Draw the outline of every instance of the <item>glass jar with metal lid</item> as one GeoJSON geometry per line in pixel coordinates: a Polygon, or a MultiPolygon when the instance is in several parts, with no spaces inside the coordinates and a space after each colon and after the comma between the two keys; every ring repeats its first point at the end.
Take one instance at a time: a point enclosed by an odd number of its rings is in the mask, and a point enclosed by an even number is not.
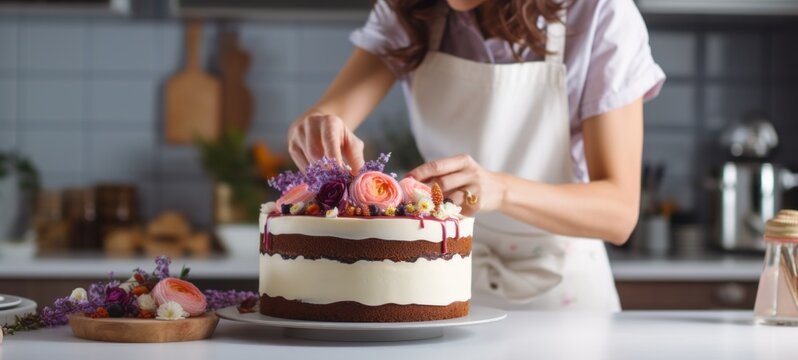
{"type": "Polygon", "coordinates": [[[754,311],[755,322],[761,324],[798,326],[798,210],[781,210],[775,217],[767,222],[764,235],[766,246],[765,262],[759,284],[754,311]]]}

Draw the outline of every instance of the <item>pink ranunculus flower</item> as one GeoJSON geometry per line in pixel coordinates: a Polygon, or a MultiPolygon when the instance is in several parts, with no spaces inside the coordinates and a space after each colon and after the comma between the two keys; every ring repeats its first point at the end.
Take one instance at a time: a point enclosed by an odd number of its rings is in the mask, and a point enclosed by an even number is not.
{"type": "Polygon", "coordinates": [[[349,196],[359,205],[374,205],[383,210],[389,207],[395,207],[399,205],[402,200],[402,192],[398,183],[392,176],[376,171],[367,171],[357,176],[352,182],[349,187],[349,196]]]}
{"type": "Polygon", "coordinates": [[[295,186],[288,191],[279,198],[276,202],[277,210],[284,204],[294,204],[298,202],[306,203],[316,197],[316,193],[309,190],[309,185],[304,183],[295,186]]]}
{"type": "Polygon", "coordinates": [[[182,308],[192,316],[202,315],[206,311],[207,305],[206,298],[198,288],[191,283],[187,281],[175,278],[165,278],[157,283],[155,287],[152,289],[151,294],[159,306],[170,301],[180,304],[182,308]]]}
{"type": "Polygon", "coordinates": [[[415,203],[419,200],[416,196],[418,192],[424,193],[426,197],[431,198],[431,190],[430,186],[418,181],[412,177],[404,177],[399,183],[403,193],[403,202],[408,203],[415,203]]]}

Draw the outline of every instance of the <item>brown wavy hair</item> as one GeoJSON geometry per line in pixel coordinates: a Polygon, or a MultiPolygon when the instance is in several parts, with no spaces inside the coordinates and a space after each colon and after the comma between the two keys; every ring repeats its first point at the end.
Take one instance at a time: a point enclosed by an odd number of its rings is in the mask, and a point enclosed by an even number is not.
{"type": "MultiPolygon", "coordinates": [[[[478,24],[487,37],[495,37],[519,46],[511,46],[516,61],[522,61],[521,54],[528,49],[539,55],[549,54],[546,48],[546,31],[537,27],[537,20],[541,17],[548,23],[560,21],[557,13],[568,5],[561,1],[553,0],[487,0],[475,9],[478,24]]],[[[420,65],[429,49],[430,25],[435,16],[440,16],[439,8],[441,0],[386,0],[397,16],[399,22],[409,38],[409,44],[404,47],[388,50],[387,55],[401,64],[402,70],[406,72],[414,70],[420,65]]]]}

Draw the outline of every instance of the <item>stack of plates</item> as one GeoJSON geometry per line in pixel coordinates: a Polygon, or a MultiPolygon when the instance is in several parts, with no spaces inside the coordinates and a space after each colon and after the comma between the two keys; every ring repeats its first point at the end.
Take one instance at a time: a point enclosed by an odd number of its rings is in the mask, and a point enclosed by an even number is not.
{"type": "Polygon", "coordinates": [[[0,294],[0,325],[13,323],[16,316],[23,316],[27,314],[34,313],[36,310],[37,304],[33,301],[29,299],[4,294],[0,294]]]}

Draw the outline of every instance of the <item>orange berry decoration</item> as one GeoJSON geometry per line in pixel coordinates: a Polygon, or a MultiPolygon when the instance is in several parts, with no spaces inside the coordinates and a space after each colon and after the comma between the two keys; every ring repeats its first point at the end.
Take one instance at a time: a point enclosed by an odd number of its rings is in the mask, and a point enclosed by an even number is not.
{"type": "Polygon", "coordinates": [[[138,296],[140,295],[149,293],[151,291],[145,286],[137,286],[131,290],[131,294],[138,296]]]}
{"type": "Polygon", "coordinates": [[[370,216],[372,215],[368,206],[364,205],[362,206],[361,207],[361,211],[363,216],[370,216]]]}
{"type": "Polygon", "coordinates": [[[346,215],[349,216],[354,216],[355,214],[355,207],[351,206],[347,206],[346,211],[346,215]]]}
{"type": "Polygon", "coordinates": [[[151,311],[145,310],[139,310],[138,318],[146,319],[150,319],[155,318],[155,313],[151,311]]]}
{"type": "Polygon", "coordinates": [[[321,209],[319,205],[315,203],[312,203],[305,209],[305,213],[308,215],[317,215],[321,213],[321,209]]]}
{"type": "Polygon", "coordinates": [[[108,318],[109,316],[109,314],[107,310],[103,307],[98,307],[95,311],[90,317],[95,318],[108,318]]]}
{"type": "Polygon", "coordinates": [[[441,187],[438,183],[434,183],[431,189],[431,193],[432,201],[435,207],[435,209],[437,209],[443,204],[444,198],[441,187]]]}

